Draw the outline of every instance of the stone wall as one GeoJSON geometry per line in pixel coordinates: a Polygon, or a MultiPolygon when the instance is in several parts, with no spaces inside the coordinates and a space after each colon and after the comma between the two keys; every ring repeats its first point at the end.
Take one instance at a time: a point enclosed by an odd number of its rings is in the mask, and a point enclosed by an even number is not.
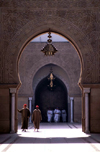
{"type": "MultiPolygon", "coordinates": [[[[82,123],[82,127],[85,128],[85,123],[84,94],[83,89],[88,87],[91,90],[89,94],[90,100],[91,113],[94,113],[94,102],[96,106],[95,111],[99,106],[99,95],[97,89],[100,89],[100,33],[100,4],[99,0],[76,0],[78,1],[72,0],[52,0],[54,1],[48,0],[44,0],[40,1],[34,0],[5,0],[0,2],[0,60],[0,100],[2,108],[1,113],[5,112],[7,119],[6,121],[3,117],[3,115],[0,116],[0,124],[3,124],[0,127],[0,132],[3,132],[2,128],[6,128],[7,132],[11,127],[11,116],[8,120],[8,115],[9,108],[5,108],[3,103],[4,93],[4,88],[11,89],[8,87],[16,88],[18,89],[20,85],[20,81],[18,73],[18,64],[22,53],[27,45],[32,39],[38,35],[48,31],[50,27],[52,32],[55,32],[64,36],[70,41],[75,48],[78,53],[81,63],[81,72],[80,79],[79,83],[82,90],[82,123]],[[98,102],[95,102],[95,95],[97,99],[98,97],[98,102]],[[6,123],[1,123],[3,119],[6,123]],[[9,124],[7,128],[5,124],[9,124]],[[92,99],[92,104],[91,102],[92,99]]],[[[94,118],[90,116],[89,121],[91,126],[89,131],[100,132],[100,127],[99,109],[94,118]],[[95,127],[96,124],[96,129],[95,127]]],[[[8,98],[5,98],[6,104],[10,98],[10,92],[8,91],[8,98]]],[[[35,65],[36,69],[39,69],[40,65],[35,65]]],[[[65,59],[66,62],[66,56],[61,63],[61,65],[65,59]]],[[[43,66],[48,63],[45,60],[45,62],[43,66]]],[[[37,72],[33,71],[33,76],[37,72]]],[[[17,107],[14,112],[17,113],[17,107]]],[[[17,98],[16,100],[16,106],[17,104],[17,98]]],[[[17,118],[14,120],[17,121],[17,118]]],[[[67,67],[63,67],[64,69],[67,67]]],[[[9,103],[9,107],[11,106],[9,103]]],[[[73,78],[70,79],[73,80],[73,78]]]]}
{"type": "MultiPolygon", "coordinates": [[[[19,64],[19,71],[20,79],[22,84],[19,90],[18,96],[19,96],[18,100],[18,104],[21,109],[22,103],[23,105],[22,99],[24,102],[28,102],[28,97],[32,97],[35,96],[35,90],[38,84],[41,80],[49,75],[51,69],[52,67],[53,74],[61,80],[65,85],[68,92],[68,97],[74,97],[74,121],[77,122],[81,122],[81,91],[78,85],[78,82],[80,75],[81,68],[80,61],[79,57],[76,51],[72,45],[68,42],[53,42],[53,45],[57,48],[58,52],[53,56],[43,56],[45,55],[41,52],[42,48],[47,44],[43,42],[42,43],[36,42],[30,42],[25,49],[22,55],[21,56],[19,64]]],[[[20,118],[18,114],[18,119],[20,122],[20,118]]],[[[33,99],[33,102],[35,102],[35,99],[33,99]]]]}

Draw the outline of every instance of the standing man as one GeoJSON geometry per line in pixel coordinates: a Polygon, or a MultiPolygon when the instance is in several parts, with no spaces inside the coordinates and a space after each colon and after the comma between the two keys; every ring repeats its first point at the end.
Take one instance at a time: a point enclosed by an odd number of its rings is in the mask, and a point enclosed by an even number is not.
{"type": "Polygon", "coordinates": [[[40,122],[42,119],[41,111],[40,110],[38,105],[36,105],[36,109],[33,110],[32,119],[34,126],[34,132],[37,128],[37,132],[38,131],[40,123],[40,122]]]}
{"type": "Polygon", "coordinates": [[[22,131],[25,131],[25,133],[27,128],[28,130],[28,120],[30,116],[30,111],[27,107],[27,104],[24,104],[22,109],[17,111],[20,112],[22,117],[21,120],[22,126],[21,127],[22,131]]]}
{"type": "Polygon", "coordinates": [[[53,111],[49,109],[48,108],[47,113],[48,122],[51,122],[52,121],[53,111]]]}
{"type": "Polygon", "coordinates": [[[54,111],[54,120],[55,122],[59,122],[60,120],[61,111],[58,109],[58,106],[54,111]]]}

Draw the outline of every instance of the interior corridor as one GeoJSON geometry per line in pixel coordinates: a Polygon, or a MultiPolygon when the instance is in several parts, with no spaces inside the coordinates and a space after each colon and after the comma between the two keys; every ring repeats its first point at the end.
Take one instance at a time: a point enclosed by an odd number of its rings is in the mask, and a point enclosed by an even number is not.
{"type": "Polygon", "coordinates": [[[35,131],[34,133],[34,128],[33,124],[29,124],[29,128],[26,132],[22,132],[21,127],[21,125],[18,125],[18,132],[15,134],[0,134],[0,152],[18,152],[22,151],[27,152],[50,152],[85,152],[100,152],[100,134],[86,134],[82,132],[81,124],[77,123],[40,123],[40,127],[39,132],[35,131]]]}

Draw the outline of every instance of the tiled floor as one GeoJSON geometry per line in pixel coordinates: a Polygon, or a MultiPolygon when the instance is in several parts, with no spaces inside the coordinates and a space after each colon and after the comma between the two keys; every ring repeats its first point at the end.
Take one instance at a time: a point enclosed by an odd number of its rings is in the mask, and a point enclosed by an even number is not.
{"type": "Polygon", "coordinates": [[[17,127],[19,128],[17,134],[1,134],[0,137],[0,152],[42,152],[100,152],[100,134],[87,134],[83,133],[81,128],[81,124],[76,123],[70,124],[72,123],[40,123],[40,127],[39,132],[34,132],[33,124],[29,124],[29,128],[26,132],[22,132],[21,128],[20,130],[20,125],[17,127]]]}

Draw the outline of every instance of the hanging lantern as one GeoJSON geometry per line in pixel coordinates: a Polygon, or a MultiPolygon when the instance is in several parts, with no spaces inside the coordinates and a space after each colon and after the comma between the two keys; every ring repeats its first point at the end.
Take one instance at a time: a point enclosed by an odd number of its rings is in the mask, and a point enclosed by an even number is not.
{"type": "Polygon", "coordinates": [[[50,30],[49,29],[48,35],[49,33],[48,37],[49,39],[48,38],[47,43],[45,47],[41,50],[46,56],[53,56],[57,51],[55,47],[54,47],[52,43],[52,39],[50,38],[52,38],[50,30]]]}

